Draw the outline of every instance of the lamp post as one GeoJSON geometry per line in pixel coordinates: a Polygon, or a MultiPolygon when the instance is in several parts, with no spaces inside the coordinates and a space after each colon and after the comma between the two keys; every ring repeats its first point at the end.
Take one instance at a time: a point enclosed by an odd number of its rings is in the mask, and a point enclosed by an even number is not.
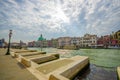
{"type": "Polygon", "coordinates": [[[10,42],[12,34],[12,30],[9,30],[9,40],[8,47],[6,55],[10,55],[10,42]]]}
{"type": "Polygon", "coordinates": [[[41,39],[41,41],[41,52],[42,50],[43,43],[41,39]]]}

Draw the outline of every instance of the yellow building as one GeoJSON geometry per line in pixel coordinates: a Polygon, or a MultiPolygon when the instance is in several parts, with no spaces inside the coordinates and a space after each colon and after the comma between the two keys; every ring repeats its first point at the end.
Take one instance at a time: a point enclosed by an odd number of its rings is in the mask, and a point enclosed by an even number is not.
{"type": "Polygon", "coordinates": [[[117,39],[120,40],[120,30],[116,32],[117,36],[117,39]]]}
{"type": "Polygon", "coordinates": [[[116,31],[118,32],[113,33],[113,39],[114,39],[118,40],[118,44],[120,47],[120,30],[116,31]]]}
{"type": "Polygon", "coordinates": [[[118,41],[118,45],[120,46],[120,30],[116,32],[118,41]]]}

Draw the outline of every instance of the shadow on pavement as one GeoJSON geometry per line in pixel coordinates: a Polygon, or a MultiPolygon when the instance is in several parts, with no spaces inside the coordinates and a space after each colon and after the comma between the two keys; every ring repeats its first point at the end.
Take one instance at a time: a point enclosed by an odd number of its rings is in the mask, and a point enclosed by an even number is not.
{"type": "Polygon", "coordinates": [[[16,64],[22,69],[26,69],[26,67],[22,64],[19,62],[16,64]]]}

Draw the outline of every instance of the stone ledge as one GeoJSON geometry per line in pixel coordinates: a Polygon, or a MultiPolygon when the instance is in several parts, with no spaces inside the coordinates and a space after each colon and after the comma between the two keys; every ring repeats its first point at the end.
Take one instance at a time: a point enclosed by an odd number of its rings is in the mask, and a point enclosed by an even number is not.
{"type": "Polygon", "coordinates": [[[44,63],[50,61],[54,60],[59,59],[59,54],[50,54],[46,55],[36,58],[30,60],[38,64],[44,63]]]}
{"type": "Polygon", "coordinates": [[[46,52],[37,52],[31,51],[33,52],[29,51],[31,52],[27,51],[29,52],[22,52],[18,53],[14,52],[11,52],[11,56],[17,58],[19,58],[19,55],[25,56],[29,56],[42,54],[46,54],[46,52]]]}
{"type": "Polygon", "coordinates": [[[120,67],[117,67],[117,70],[118,80],[120,80],[120,67]]]}
{"type": "MultiPolygon", "coordinates": [[[[72,63],[71,63],[68,65],[64,66],[61,68],[49,74],[50,75],[49,80],[63,80],[63,76],[64,78],[64,80],[68,80],[73,78],[76,74],[86,66],[89,64],[89,58],[87,57],[82,58],[80,55],[79,60],[79,61],[76,61],[72,63]],[[81,57],[82,60],[80,60],[81,57]]],[[[76,60],[78,60],[78,55],[77,57],[72,57],[74,58],[74,61],[75,59],[76,58],[76,60]]]]}
{"type": "Polygon", "coordinates": [[[57,59],[59,59],[59,54],[50,54],[46,55],[48,54],[42,56],[41,54],[41,57],[36,57],[29,59],[26,58],[21,55],[20,57],[21,59],[21,63],[28,67],[32,66],[31,67],[37,66],[37,64],[39,64],[43,63],[57,59]]]}
{"type": "Polygon", "coordinates": [[[42,54],[46,54],[46,52],[32,52],[28,54],[20,54],[25,57],[26,56],[30,56],[42,54]]]}
{"type": "Polygon", "coordinates": [[[25,65],[26,67],[30,67],[31,65],[31,61],[23,57],[21,59],[21,63],[25,65]]]}
{"type": "Polygon", "coordinates": [[[37,52],[37,50],[16,50],[18,51],[14,51],[12,52],[18,53],[29,52],[37,52]]]}

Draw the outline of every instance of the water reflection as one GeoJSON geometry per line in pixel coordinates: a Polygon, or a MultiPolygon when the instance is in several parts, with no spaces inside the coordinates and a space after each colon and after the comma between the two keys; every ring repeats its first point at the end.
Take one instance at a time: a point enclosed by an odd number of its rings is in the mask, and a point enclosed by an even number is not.
{"type": "Polygon", "coordinates": [[[117,77],[115,69],[114,70],[114,71],[103,69],[105,68],[98,67],[92,64],[90,66],[84,69],[84,70],[77,74],[73,80],[117,80],[117,77]],[[106,74],[107,74],[107,75],[106,76],[106,74]]]}

